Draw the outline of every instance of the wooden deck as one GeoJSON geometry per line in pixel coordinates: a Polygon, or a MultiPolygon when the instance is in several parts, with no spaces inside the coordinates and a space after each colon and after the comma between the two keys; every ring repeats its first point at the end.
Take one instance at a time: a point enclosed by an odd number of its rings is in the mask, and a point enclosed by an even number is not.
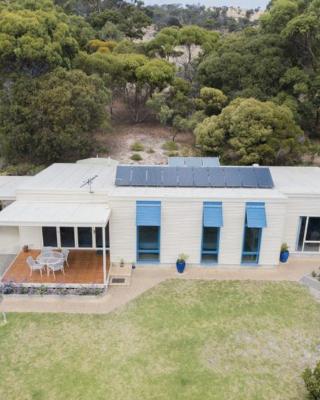
{"type": "MultiPolygon", "coordinates": [[[[35,259],[39,254],[41,250],[31,250],[28,252],[20,252],[2,278],[2,283],[11,282],[17,283],[50,284],[103,284],[103,277],[102,254],[97,254],[96,250],[71,250],[68,259],[69,267],[65,265],[65,275],[60,271],[55,273],[55,279],[52,273],[48,276],[46,270],[44,270],[41,278],[40,271],[34,271],[30,277],[30,270],[26,262],[26,258],[31,255],[35,259]]],[[[109,257],[107,254],[107,270],[109,270],[109,257]]]]}

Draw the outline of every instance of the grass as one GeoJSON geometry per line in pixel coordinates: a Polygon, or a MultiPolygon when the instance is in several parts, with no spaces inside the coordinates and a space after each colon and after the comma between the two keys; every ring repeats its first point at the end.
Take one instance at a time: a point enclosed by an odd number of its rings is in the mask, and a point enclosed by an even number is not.
{"type": "Polygon", "coordinates": [[[139,151],[144,151],[144,145],[140,142],[136,142],[132,144],[130,148],[132,150],[130,151],[141,152],[139,151]]]}
{"type": "Polygon", "coordinates": [[[166,150],[167,151],[174,152],[172,151],[177,151],[179,148],[178,144],[176,142],[172,141],[167,141],[162,145],[162,149],[166,150]]]}
{"type": "Polygon", "coordinates": [[[319,356],[320,330],[320,306],[299,284],[287,283],[240,282],[212,282],[176,280],[163,283],[116,312],[105,316],[93,315],[33,314],[8,314],[8,323],[0,328],[0,398],[8,400],[48,400],[77,399],[142,400],[147,399],[166,400],[171,399],[198,400],[265,400],[301,400],[307,398],[301,374],[306,365],[312,366],[319,356]]]}
{"type": "Polygon", "coordinates": [[[141,155],[137,153],[134,153],[130,158],[132,159],[130,160],[137,161],[141,161],[142,159],[141,155]]]}

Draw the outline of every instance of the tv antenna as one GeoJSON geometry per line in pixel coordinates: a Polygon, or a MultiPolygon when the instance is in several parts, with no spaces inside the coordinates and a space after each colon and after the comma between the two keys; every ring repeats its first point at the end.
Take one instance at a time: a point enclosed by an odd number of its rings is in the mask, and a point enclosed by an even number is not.
{"type": "Polygon", "coordinates": [[[94,180],[99,176],[97,175],[95,175],[91,177],[84,182],[80,187],[81,188],[87,185],[89,186],[89,192],[92,193],[93,193],[92,188],[92,184],[94,180]]]}

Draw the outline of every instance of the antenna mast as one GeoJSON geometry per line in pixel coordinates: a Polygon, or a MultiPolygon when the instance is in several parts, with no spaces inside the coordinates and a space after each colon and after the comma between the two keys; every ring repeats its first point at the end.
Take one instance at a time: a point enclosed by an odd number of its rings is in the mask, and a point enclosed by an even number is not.
{"type": "Polygon", "coordinates": [[[94,176],[86,180],[80,187],[81,188],[87,185],[89,186],[89,192],[92,193],[93,193],[92,188],[92,184],[94,180],[98,177],[98,175],[94,175],[94,176]]]}

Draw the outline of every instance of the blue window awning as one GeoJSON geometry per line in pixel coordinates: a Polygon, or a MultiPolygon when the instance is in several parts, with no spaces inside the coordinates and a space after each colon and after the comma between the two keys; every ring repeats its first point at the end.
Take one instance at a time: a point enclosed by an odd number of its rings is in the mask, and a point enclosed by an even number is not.
{"type": "Polygon", "coordinates": [[[258,203],[247,203],[246,206],[246,226],[250,228],[265,228],[267,225],[265,207],[265,203],[260,202],[258,203]]]}
{"type": "Polygon", "coordinates": [[[137,201],[136,206],[136,222],[137,226],[161,226],[161,201],[137,201]]]}
{"type": "Polygon", "coordinates": [[[222,203],[220,202],[204,202],[203,209],[203,226],[206,227],[222,227],[223,225],[222,203]]]}

